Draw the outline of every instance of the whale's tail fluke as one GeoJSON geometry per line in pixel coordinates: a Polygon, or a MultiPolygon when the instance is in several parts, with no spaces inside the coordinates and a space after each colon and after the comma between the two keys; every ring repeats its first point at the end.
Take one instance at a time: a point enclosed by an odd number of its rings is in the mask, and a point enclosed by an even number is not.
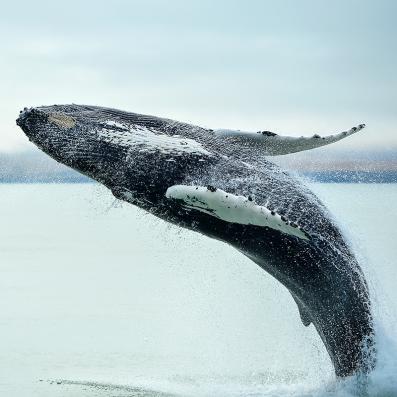
{"type": "Polygon", "coordinates": [[[260,131],[255,133],[251,132],[245,132],[238,130],[229,130],[219,129],[214,131],[217,137],[221,139],[231,140],[235,143],[240,142],[245,145],[251,145],[260,148],[263,152],[264,155],[272,156],[288,154],[312,149],[327,145],[336,142],[349,136],[361,130],[365,127],[365,124],[361,124],[356,127],[354,127],[347,131],[323,137],[317,134],[310,137],[303,137],[282,136],[270,131],[260,131]]]}

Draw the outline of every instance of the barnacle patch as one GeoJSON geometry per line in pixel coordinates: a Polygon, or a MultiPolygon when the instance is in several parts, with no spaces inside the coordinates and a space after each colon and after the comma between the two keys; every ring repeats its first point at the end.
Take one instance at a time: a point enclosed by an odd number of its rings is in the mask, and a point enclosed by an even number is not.
{"type": "Polygon", "coordinates": [[[59,127],[63,129],[69,129],[74,127],[76,123],[74,118],[70,116],[60,113],[51,113],[48,118],[48,122],[49,121],[55,124],[59,127]]]}

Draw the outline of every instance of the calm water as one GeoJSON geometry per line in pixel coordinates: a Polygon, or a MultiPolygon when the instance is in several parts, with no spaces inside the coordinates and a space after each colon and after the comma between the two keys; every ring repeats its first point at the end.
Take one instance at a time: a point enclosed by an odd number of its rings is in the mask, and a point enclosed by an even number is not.
{"type": "Polygon", "coordinates": [[[225,245],[166,224],[129,205],[116,202],[106,190],[95,185],[0,185],[0,395],[24,397],[159,396],[171,395],[190,396],[397,396],[397,262],[396,226],[397,222],[397,185],[316,185],[311,186],[328,206],[350,240],[361,262],[371,286],[378,326],[380,356],[378,368],[369,380],[368,395],[356,387],[355,382],[336,382],[325,349],[312,327],[306,328],[301,324],[296,306],[287,290],[243,256],[225,245]]]}

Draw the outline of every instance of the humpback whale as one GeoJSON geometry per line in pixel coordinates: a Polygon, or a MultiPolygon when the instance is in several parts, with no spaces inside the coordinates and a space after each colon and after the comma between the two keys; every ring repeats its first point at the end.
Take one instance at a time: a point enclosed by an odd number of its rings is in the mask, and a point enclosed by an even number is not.
{"type": "Polygon", "coordinates": [[[71,104],[26,108],[20,112],[17,123],[32,142],[54,159],[94,179],[109,188],[115,197],[137,206],[164,220],[229,244],[242,253],[274,277],[288,289],[297,305],[304,327],[313,324],[320,336],[332,361],[336,376],[343,377],[371,372],[375,364],[376,356],[374,328],[368,287],[363,273],[355,257],[325,206],[304,184],[268,160],[266,156],[285,155],[334,143],[363,129],[363,124],[341,133],[323,137],[316,134],[310,137],[287,137],[268,131],[249,132],[205,128],[167,119],[101,107],[71,104]]]}

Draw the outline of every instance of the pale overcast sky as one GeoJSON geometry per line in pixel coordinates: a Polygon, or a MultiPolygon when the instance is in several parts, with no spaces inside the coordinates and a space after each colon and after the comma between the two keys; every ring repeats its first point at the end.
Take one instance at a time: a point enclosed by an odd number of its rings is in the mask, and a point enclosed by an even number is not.
{"type": "Polygon", "coordinates": [[[214,128],[222,127],[256,131],[264,129],[294,135],[337,132],[363,122],[369,126],[361,135],[337,144],[341,147],[397,147],[397,1],[354,0],[321,1],[205,0],[79,1],[75,0],[59,1],[2,1],[0,17],[0,151],[23,150],[31,146],[14,122],[21,107],[60,103],[95,104],[172,118],[214,128]]]}

